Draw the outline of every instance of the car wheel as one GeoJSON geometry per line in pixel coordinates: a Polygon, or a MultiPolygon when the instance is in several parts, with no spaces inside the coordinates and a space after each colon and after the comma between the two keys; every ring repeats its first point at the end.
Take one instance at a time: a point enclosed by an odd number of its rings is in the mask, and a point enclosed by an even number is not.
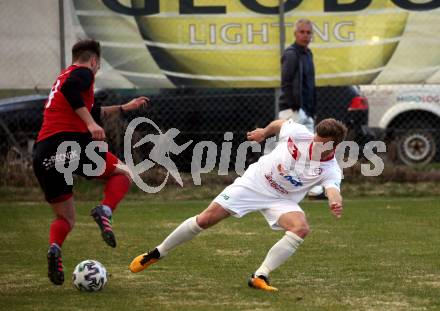
{"type": "Polygon", "coordinates": [[[422,165],[427,164],[433,161],[435,157],[437,147],[435,138],[431,131],[427,129],[419,128],[420,129],[404,129],[397,139],[397,154],[398,160],[402,162],[407,165],[422,165]]]}

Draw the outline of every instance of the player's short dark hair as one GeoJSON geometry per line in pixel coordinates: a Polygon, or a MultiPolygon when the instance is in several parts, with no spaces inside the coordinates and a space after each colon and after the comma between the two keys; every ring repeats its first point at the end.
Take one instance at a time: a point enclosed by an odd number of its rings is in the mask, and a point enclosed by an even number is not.
{"type": "Polygon", "coordinates": [[[336,120],[332,118],[327,118],[329,119],[325,119],[318,123],[315,129],[318,136],[324,138],[331,138],[334,142],[334,146],[336,146],[342,142],[343,141],[344,141],[347,134],[347,127],[340,121],[336,120]]]}
{"type": "Polygon", "coordinates": [[[79,41],[73,45],[72,50],[72,61],[74,62],[78,61],[81,62],[85,62],[89,61],[92,56],[96,56],[100,59],[101,51],[100,44],[99,42],[92,39],[85,39],[79,41]]]}

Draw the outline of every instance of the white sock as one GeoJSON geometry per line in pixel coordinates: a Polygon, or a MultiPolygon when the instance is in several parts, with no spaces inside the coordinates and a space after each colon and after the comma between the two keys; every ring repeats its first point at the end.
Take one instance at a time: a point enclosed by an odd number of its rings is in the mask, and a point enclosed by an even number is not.
{"type": "Polygon", "coordinates": [[[271,248],[267,254],[265,259],[262,264],[255,273],[256,276],[263,276],[268,277],[269,273],[274,270],[286,261],[296,250],[303,241],[303,239],[296,235],[296,234],[286,230],[286,234],[271,248]]]}
{"type": "Polygon", "coordinates": [[[160,258],[166,256],[168,252],[177,246],[183,243],[192,239],[202,231],[203,229],[197,224],[196,219],[197,215],[188,219],[179,225],[157,248],[160,254],[160,258]]]}

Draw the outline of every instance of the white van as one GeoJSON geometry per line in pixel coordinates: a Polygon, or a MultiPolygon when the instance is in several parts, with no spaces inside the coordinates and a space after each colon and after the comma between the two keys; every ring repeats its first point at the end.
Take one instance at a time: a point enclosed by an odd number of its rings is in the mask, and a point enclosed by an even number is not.
{"type": "Polygon", "coordinates": [[[440,85],[365,85],[360,87],[362,95],[368,99],[369,105],[369,127],[391,144],[386,144],[391,148],[390,153],[394,148],[396,158],[407,165],[425,164],[440,158],[440,85]]]}

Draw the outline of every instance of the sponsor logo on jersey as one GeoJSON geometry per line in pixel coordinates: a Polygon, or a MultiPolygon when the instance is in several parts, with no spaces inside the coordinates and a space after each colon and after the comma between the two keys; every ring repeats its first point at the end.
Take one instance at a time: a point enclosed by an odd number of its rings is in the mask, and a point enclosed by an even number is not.
{"type": "Polygon", "coordinates": [[[281,176],[288,181],[293,185],[296,187],[304,186],[303,185],[303,184],[300,177],[297,175],[295,176],[289,175],[282,164],[279,164],[277,167],[280,177],[281,176]]]}
{"type": "Polygon", "coordinates": [[[71,162],[75,161],[79,161],[79,155],[76,149],[68,152],[60,154],[56,154],[48,158],[46,158],[42,161],[42,165],[44,166],[46,170],[49,170],[54,167],[56,163],[66,162],[67,161],[71,162]]]}
{"type": "Polygon", "coordinates": [[[290,182],[290,183],[296,187],[304,186],[303,185],[303,184],[299,177],[295,177],[298,179],[294,179],[296,178],[290,175],[284,175],[283,178],[290,182]]]}
{"type": "Polygon", "coordinates": [[[279,193],[287,195],[288,193],[288,191],[283,187],[273,180],[272,173],[268,174],[266,174],[264,175],[266,179],[269,183],[271,187],[275,189],[279,193]]]}

